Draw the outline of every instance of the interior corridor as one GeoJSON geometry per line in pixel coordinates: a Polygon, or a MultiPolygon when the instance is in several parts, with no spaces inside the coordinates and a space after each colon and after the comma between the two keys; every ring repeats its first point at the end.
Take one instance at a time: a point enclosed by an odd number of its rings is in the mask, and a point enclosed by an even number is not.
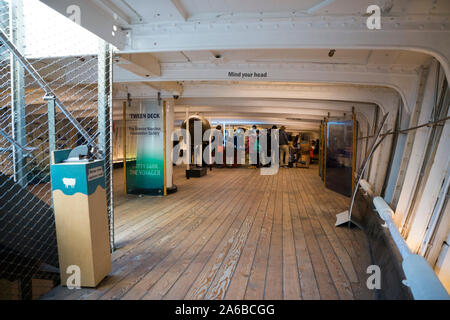
{"type": "MultiPolygon", "coordinates": [[[[368,290],[365,284],[367,278],[366,269],[370,262],[370,253],[364,232],[356,228],[334,228],[335,214],[348,208],[349,199],[325,188],[317,172],[317,164],[308,168],[281,169],[275,176],[263,176],[258,169],[234,168],[214,169],[201,179],[184,179],[184,168],[178,167],[174,169],[175,181],[180,191],[166,197],[142,197],[127,195],[127,201],[117,195],[115,231],[117,249],[112,255],[112,272],[94,289],[71,290],[60,286],[41,298],[46,299],[373,299],[373,292],[368,290]]],[[[121,169],[115,169],[115,190],[120,190],[121,169]]]]}

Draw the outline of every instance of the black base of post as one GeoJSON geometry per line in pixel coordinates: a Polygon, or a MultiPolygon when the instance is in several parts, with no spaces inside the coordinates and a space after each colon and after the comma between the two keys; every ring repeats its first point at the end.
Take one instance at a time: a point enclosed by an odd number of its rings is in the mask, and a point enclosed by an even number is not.
{"type": "Polygon", "coordinates": [[[172,185],[172,187],[170,187],[166,188],[166,190],[167,194],[171,194],[177,192],[177,187],[176,185],[172,185]]]}
{"type": "Polygon", "coordinates": [[[207,173],[207,168],[205,167],[195,167],[188,170],[186,170],[186,178],[188,179],[191,177],[201,177],[206,175],[207,173]]]}

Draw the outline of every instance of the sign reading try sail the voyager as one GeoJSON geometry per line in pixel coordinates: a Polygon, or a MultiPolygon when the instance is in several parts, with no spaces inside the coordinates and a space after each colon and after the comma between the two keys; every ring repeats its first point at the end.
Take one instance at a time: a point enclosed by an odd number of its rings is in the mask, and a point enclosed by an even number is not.
{"type": "Polygon", "coordinates": [[[133,106],[128,114],[127,125],[128,134],[134,142],[136,158],[134,162],[127,159],[127,191],[131,193],[139,193],[162,194],[164,186],[164,156],[163,125],[162,106],[158,105],[157,101],[142,101],[133,106]]]}

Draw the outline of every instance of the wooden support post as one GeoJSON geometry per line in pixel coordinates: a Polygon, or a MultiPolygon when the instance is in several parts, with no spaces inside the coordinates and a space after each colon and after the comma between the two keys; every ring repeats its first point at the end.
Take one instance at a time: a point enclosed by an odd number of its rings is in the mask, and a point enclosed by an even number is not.
{"type": "Polygon", "coordinates": [[[352,140],[352,192],[354,191],[355,187],[355,182],[356,162],[356,133],[357,129],[356,120],[356,114],[353,106],[352,111],[352,120],[353,124],[352,131],[353,135],[352,140]]]}
{"type": "Polygon", "coordinates": [[[164,167],[163,171],[164,177],[164,182],[163,195],[165,196],[167,195],[167,191],[166,172],[166,142],[167,144],[166,135],[166,101],[164,100],[162,105],[163,111],[163,142],[164,162],[164,167]]]}

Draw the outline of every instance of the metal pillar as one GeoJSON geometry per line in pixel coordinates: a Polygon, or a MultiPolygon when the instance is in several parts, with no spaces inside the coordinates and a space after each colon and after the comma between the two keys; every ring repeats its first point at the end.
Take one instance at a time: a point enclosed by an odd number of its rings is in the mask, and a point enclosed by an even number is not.
{"type": "MultiPolygon", "coordinates": [[[[25,98],[25,75],[24,68],[15,56],[11,53],[10,63],[11,71],[11,94],[12,116],[12,137],[20,146],[26,146],[26,121],[25,98]]],[[[10,38],[13,44],[22,52],[24,47],[23,16],[23,5],[22,0],[17,0],[10,4],[10,38]]],[[[26,160],[24,151],[13,144],[14,181],[22,186],[27,186],[26,160]]]]}
{"type": "Polygon", "coordinates": [[[53,96],[49,96],[51,97],[44,97],[45,100],[47,100],[48,114],[48,120],[49,142],[49,147],[50,159],[52,159],[52,152],[56,150],[56,131],[55,104],[55,100],[53,96]]]}
{"type": "Polygon", "coordinates": [[[114,238],[114,219],[113,196],[113,182],[112,175],[113,171],[112,150],[112,79],[112,50],[109,44],[100,39],[99,44],[98,67],[98,138],[98,145],[105,162],[105,178],[108,214],[110,235],[110,245],[111,251],[115,251],[114,238]]]}

